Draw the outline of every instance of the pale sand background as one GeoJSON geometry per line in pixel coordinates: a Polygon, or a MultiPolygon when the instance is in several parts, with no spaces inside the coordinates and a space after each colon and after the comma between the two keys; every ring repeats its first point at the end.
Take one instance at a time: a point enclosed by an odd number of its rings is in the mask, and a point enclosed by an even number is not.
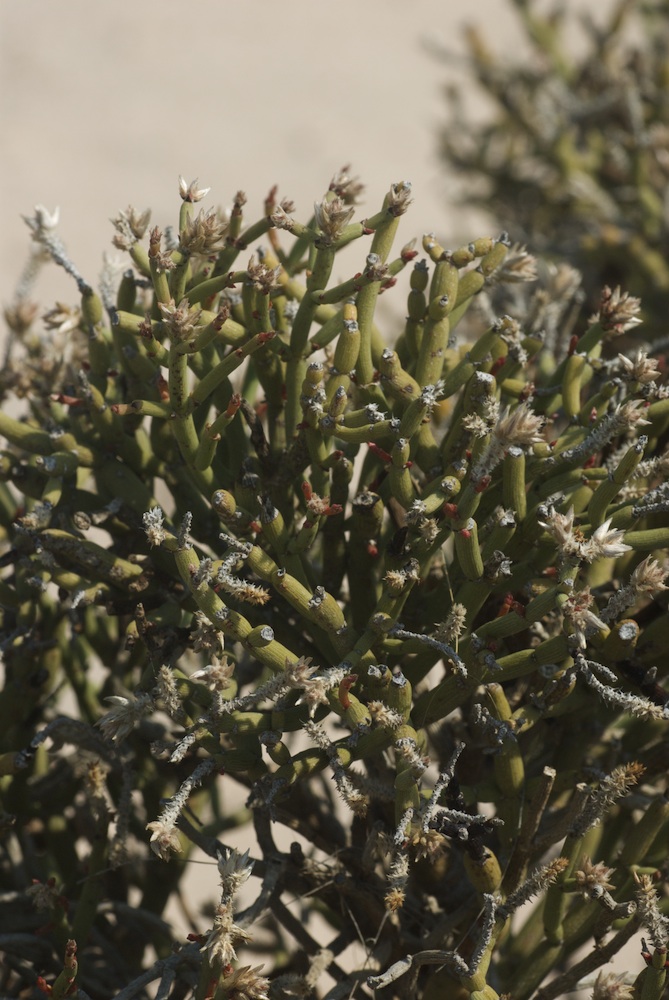
{"type": "MultiPolygon", "coordinates": [[[[130,202],[138,208],[153,207],[155,223],[175,223],[178,211],[177,175],[212,187],[207,203],[227,205],[238,188],[248,192],[248,220],[255,218],[272,183],[297,203],[297,217],[305,220],[337,169],[348,162],[369,187],[362,214],[374,213],[391,181],[410,179],[416,200],[400,231],[406,239],[434,229],[446,239],[474,235],[469,216],[447,206],[449,183],[436,156],[435,129],[444,117],[443,85],[464,72],[461,62],[447,66],[426,52],[429,41],[463,54],[461,31],[467,19],[484,26],[495,49],[517,53],[521,29],[507,0],[482,0],[470,5],[438,0],[290,0],[285,4],[162,0],[89,0],[0,2],[2,22],[2,230],[0,234],[0,302],[8,301],[20,270],[29,234],[19,215],[31,214],[35,202],[61,209],[60,235],[86,279],[95,282],[102,253],[109,249],[112,232],[108,219],[130,202]]],[[[73,301],[76,292],[70,279],[60,276],[42,287],[73,301]]]]}
{"type": "MultiPolygon", "coordinates": [[[[85,278],[94,284],[113,231],[107,220],[130,202],[140,209],[151,205],[157,224],[176,223],[178,212],[177,175],[213,188],[205,204],[227,205],[238,187],[248,192],[248,220],[258,218],[265,193],[274,182],[297,203],[296,218],[307,220],[313,201],[322,195],[334,171],[348,162],[369,187],[360,214],[374,213],[391,181],[411,179],[416,201],[403,221],[398,245],[433,229],[448,246],[493,228],[447,202],[451,183],[436,155],[436,129],[444,119],[443,86],[465,73],[457,58],[447,64],[426,53],[430,42],[463,56],[462,29],[468,21],[483,28],[492,47],[515,58],[523,51],[519,24],[508,0],[478,0],[470,5],[442,0],[289,0],[285,4],[162,0],[23,0],[17,3],[0,0],[0,116],[2,124],[0,266],[0,304],[8,303],[25,258],[29,234],[19,215],[31,213],[35,203],[61,208],[60,234],[85,278]]],[[[47,272],[40,285],[42,303],[76,300],[73,281],[54,269],[47,272]]],[[[193,865],[192,910],[216,897],[215,869],[193,865]]],[[[609,3],[572,0],[574,10],[605,11],[609,3]]],[[[631,958],[618,957],[616,969],[639,968],[634,945],[631,958]]],[[[479,93],[472,91],[472,112],[485,113],[479,93]]]]}

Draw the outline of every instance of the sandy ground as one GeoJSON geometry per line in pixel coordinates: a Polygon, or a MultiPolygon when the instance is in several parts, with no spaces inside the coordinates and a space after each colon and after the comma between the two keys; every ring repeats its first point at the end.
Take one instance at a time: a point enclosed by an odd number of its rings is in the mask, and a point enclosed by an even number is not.
{"type": "MultiPolygon", "coordinates": [[[[517,56],[522,47],[520,29],[510,1],[486,0],[460,5],[445,0],[357,0],[236,3],[213,0],[187,4],[173,0],[70,0],[66,3],[30,0],[0,2],[0,112],[3,140],[1,191],[3,223],[0,233],[0,303],[9,303],[28,248],[28,232],[21,218],[38,202],[61,211],[60,234],[84,277],[94,285],[113,232],[108,219],[130,202],[140,210],[151,205],[157,224],[177,223],[179,174],[213,188],[207,203],[227,205],[238,188],[247,191],[249,220],[260,214],[263,199],[272,183],[297,203],[296,217],[306,220],[314,200],[322,196],[333,173],[347,162],[368,186],[362,214],[375,212],[391,181],[411,179],[416,199],[402,226],[402,243],[433,229],[446,245],[484,233],[480,219],[447,202],[452,183],[436,157],[436,129],[444,120],[443,86],[464,75],[462,29],[468,21],[483,27],[494,49],[517,56]],[[428,53],[432,44],[448,49],[454,55],[447,63],[428,53]]],[[[71,279],[52,268],[39,285],[43,305],[77,298],[71,279]]],[[[216,880],[212,869],[192,866],[201,877],[194,881],[190,907],[215,898],[216,880]]],[[[619,957],[616,969],[636,968],[639,959],[619,957]]],[[[486,112],[477,93],[471,92],[473,114],[486,112]]],[[[571,7],[593,9],[587,0],[573,0],[571,7]]]]}

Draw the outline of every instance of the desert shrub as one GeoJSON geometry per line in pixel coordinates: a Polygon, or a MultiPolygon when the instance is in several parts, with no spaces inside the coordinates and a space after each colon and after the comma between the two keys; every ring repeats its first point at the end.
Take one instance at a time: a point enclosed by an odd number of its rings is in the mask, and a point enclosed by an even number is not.
{"type": "Polygon", "coordinates": [[[534,1],[514,0],[530,53],[520,57],[488,47],[485,32],[472,28],[468,34],[469,62],[460,88],[449,88],[446,120],[440,134],[441,151],[450,171],[461,177],[457,198],[480,208],[513,233],[516,240],[557,261],[569,262],[583,273],[589,316],[604,285],[621,286],[641,299],[647,338],[666,337],[665,317],[669,308],[669,232],[666,191],[669,178],[669,81],[667,61],[669,42],[669,6],[665,0],[642,3],[619,0],[593,21],[587,4],[580,13],[557,4],[545,15],[534,1]],[[478,119],[471,115],[468,98],[476,87],[486,98],[490,113],[478,119]]]}
{"type": "MultiPolygon", "coordinates": [[[[596,972],[631,938],[647,941],[629,980],[639,997],[662,996],[666,956],[667,737],[665,548],[669,540],[666,444],[669,404],[657,355],[641,340],[629,355],[615,353],[615,338],[638,325],[639,302],[624,290],[604,288],[593,321],[580,337],[572,332],[580,278],[569,265],[542,268],[503,234],[448,251],[431,235],[393,252],[396,229],[412,198],[408,183],[393,183],[378,213],[354,219],[359,186],[343,171],[304,224],[272,191],[257,221],[248,222],[241,192],[229,213],[198,209],[207,192],[182,182],[179,226],[168,237],[131,207],[114,219],[114,244],[127,255],[127,270],[115,278],[107,263],[98,293],[71,261],[44,208],[28,220],[35,247],[8,315],[10,339],[2,381],[0,509],[2,642],[6,676],[0,699],[2,822],[0,929],[5,995],[180,998],[345,997],[556,997],[596,972]],[[79,301],[37,318],[33,282],[45,257],[63,265],[78,285],[79,301]],[[189,864],[196,847],[217,864],[221,887],[206,915],[189,906],[189,864]],[[406,267],[411,271],[405,322],[379,329],[374,308],[406,267]],[[357,240],[360,269],[338,285],[330,280],[337,252],[357,240]],[[477,297],[486,323],[474,342],[463,342],[458,326],[477,297]],[[192,933],[187,938],[164,918],[169,899],[179,899],[192,933]]],[[[627,988],[601,976],[598,997],[627,988]]]]}

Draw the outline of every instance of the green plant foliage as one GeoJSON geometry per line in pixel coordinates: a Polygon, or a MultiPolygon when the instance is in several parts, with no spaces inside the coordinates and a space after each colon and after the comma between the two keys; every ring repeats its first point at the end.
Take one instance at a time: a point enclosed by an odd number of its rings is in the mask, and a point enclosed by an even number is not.
{"type": "Polygon", "coordinates": [[[450,90],[448,120],[440,136],[441,151],[450,169],[463,177],[458,197],[485,210],[535,251],[571,263],[583,272],[591,312],[603,284],[620,285],[642,299],[646,336],[666,336],[665,316],[669,310],[669,219],[666,194],[669,177],[669,6],[666,0],[617,0],[603,20],[598,5],[583,5],[581,16],[567,13],[567,5],[554,5],[551,14],[542,14],[535,0],[514,0],[531,53],[518,60],[496,55],[487,45],[485,35],[474,28],[468,33],[469,65],[464,86],[450,90]],[[495,109],[482,123],[472,119],[465,98],[476,80],[495,109]],[[588,19],[597,10],[597,25],[588,19]]]}
{"type": "Polygon", "coordinates": [[[106,263],[98,295],[68,258],[51,216],[40,207],[28,222],[36,245],[8,318],[12,333],[2,380],[0,508],[2,640],[6,677],[0,700],[0,786],[3,795],[0,918],[4,994],[132,998],[154,988],[160,998],[367,997],[557,997],[606,963],[632,937],[649,942],[630,980],[643,998],[661,997],[665,977],[668,718],[664,550],[669,542],[668,464],[669,397],[655,353],[642,340],[630,358],[602,347],[638,324],[638,300],[605,287],[593,322],[580,338],[571,334],[579,281],[571,268],[548,268],[539,282],[534,259],[502,235],[446,251],[432,235],[394,252],[396,230],[411,201],[410,184],[394,183],[376,215],[354,218],[358,185],[342,171],[305,224],[272,191],[259,220],[248,223],[241,192],[228,215],[196,206],[208,193],[182,181],[178,229],[167,237],[131,208],[116,217],[114,245],[127,255],[127,270],[115,277],[106,263]],[[62,265],[78,284],[78,306],[58,305],[37,323],[31,283],[45,257],[62,265]],[[189,904],[189,861],[196,846],[217,863],[221,886],[215,911],[202,915],[189,904]],[[411,271],[405,322],[377,327],[374,307],[406,267],[411,271]],[[458,326],[475,299],[487,322],[475,342],[463,343],[458,326]],[[333,283],[339,249],[355,242],[360,266],[349,279],[333,283]],[[179,898],[192,930],[189,941],[164,918],[169,898],[179,898]],[[229,844],[240,832],[249,846],[243,854],[229,844]]]}

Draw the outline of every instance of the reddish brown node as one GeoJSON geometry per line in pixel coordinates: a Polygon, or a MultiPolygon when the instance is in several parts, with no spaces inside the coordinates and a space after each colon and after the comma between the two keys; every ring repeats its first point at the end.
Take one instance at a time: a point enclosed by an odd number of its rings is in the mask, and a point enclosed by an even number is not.
{"type": "Polygon", "coordinates": [[[385,462],[388,463],[392,461],[391,457],[388,452],[383,449],[373,441],[368,442],[368,447],[370,451],[385,462]]]}
{"type": "Polygon", "coordinates": [[[354,685],[358,678],[358,674],[349,674],[344,677],[341,682],[338,689],[338,699],[341,705],[345,710],[349,708],[351,704],[349,694],[350,689],[354,685]]]}
{"type": "Polygon", "coordinates": [[[78,407],[84,405],[84,400],[80,398],[71,396],[63,393],[51,394],[51,400],[57,402],[73,407],[78,407]]]}
{"type": "Polygon", "coordinates": [[[233,394],[228,405],[226,409],[226,416],[230,417],[234,416],[240,407],[242,402],[240,394],[233,394]]]}
{"type": "Polygon", "coordinates": [[[168,381],[161,375],[158,375],[156,381],[156,385],[161,403],[162,402],[168,402],[170,398],[168,381]]]}
{"type": "Polygon", "coordinates": [[[510,592],[504,595],[502,603],[496,616],[498,618],[503,617],[508,614],[512,607],[513,601],[514,601],[513,594],[510,592]]]}

